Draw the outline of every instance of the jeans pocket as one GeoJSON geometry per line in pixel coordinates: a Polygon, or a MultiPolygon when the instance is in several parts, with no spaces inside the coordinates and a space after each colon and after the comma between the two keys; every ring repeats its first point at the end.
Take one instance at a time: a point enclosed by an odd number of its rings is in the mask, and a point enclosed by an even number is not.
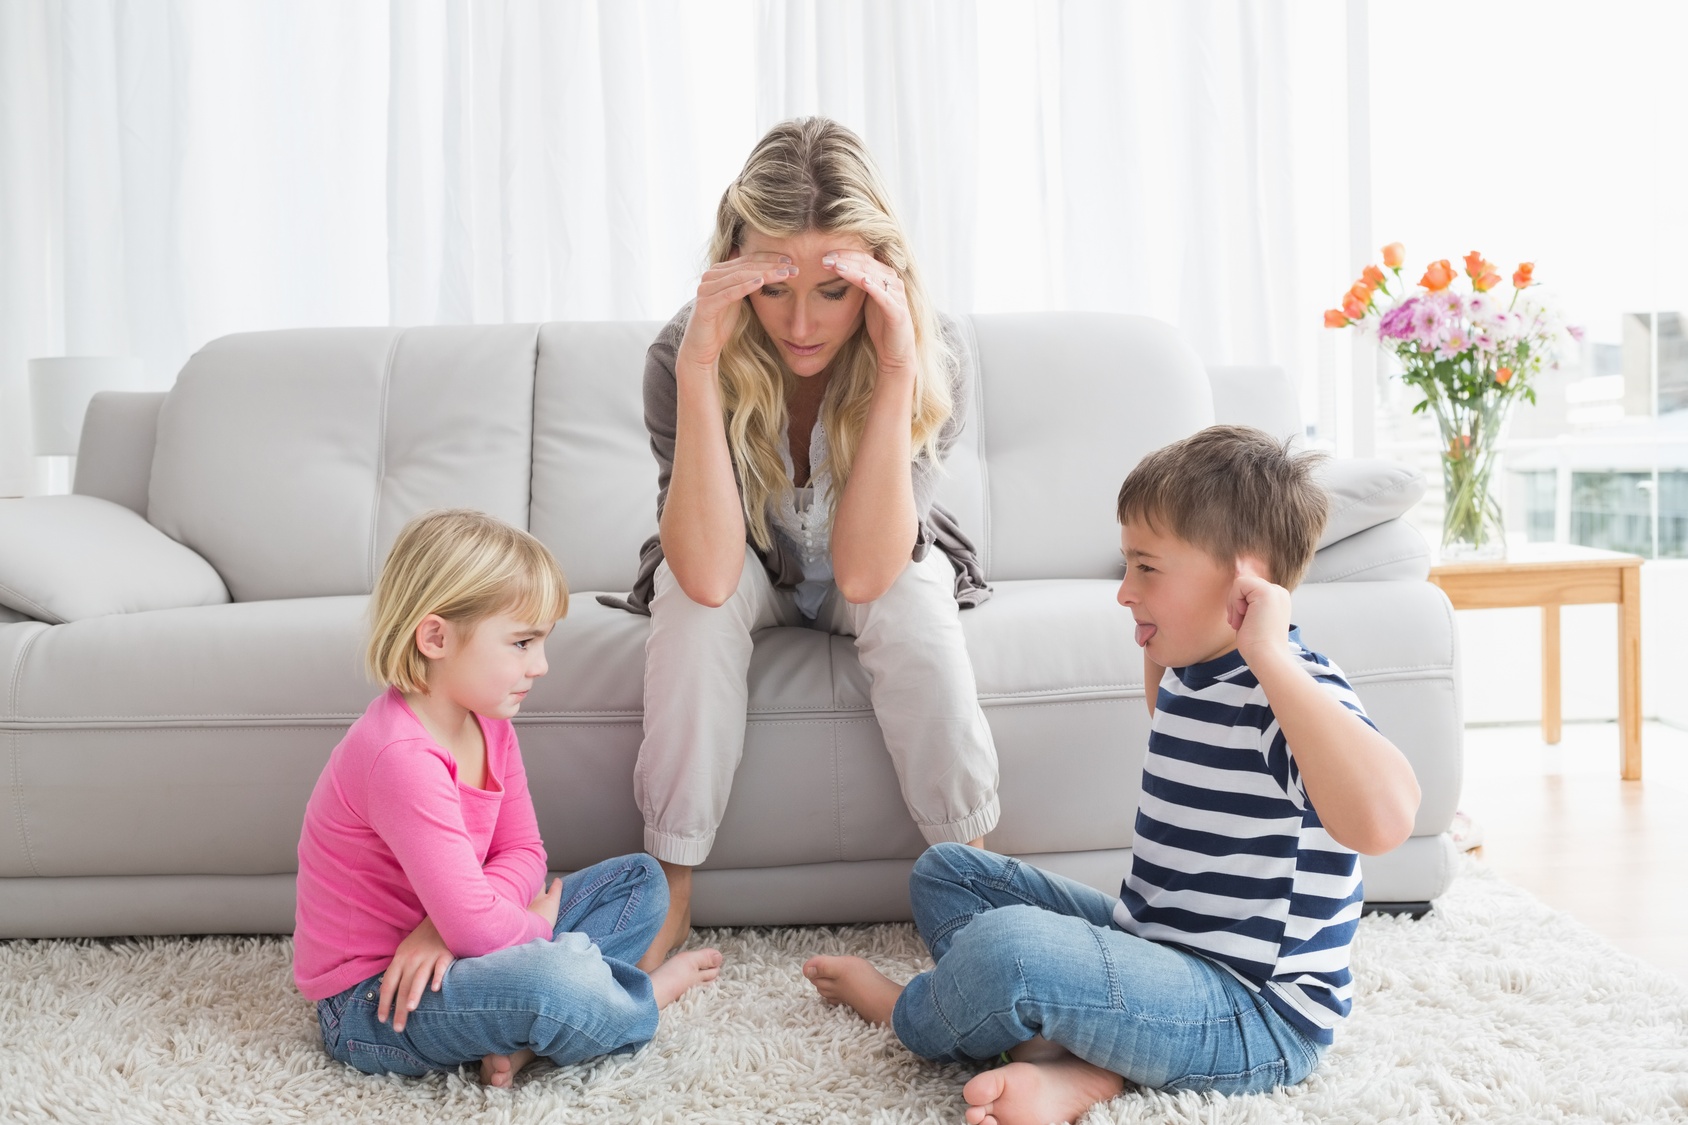
{"type": "Polygon", "coordinates": [[[377,1075],[389,1073],[412,1077],[419,1077],[430,1073],[434,1068],[400,1048],[356,1040],[348,1040],[343,1060],[363,1073],[377,1075]]]}

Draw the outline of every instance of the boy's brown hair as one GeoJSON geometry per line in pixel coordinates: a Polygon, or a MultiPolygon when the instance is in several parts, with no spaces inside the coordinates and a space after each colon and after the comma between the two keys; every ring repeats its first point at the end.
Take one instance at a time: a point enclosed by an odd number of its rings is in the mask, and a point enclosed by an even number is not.
{"type": "Polygon", "coordinates": [[[1311,452],[1292,453],[1288,441],[1279,441],[1261,430],[1245,426],[1215,425],[1149,454],[1131,471],[1120,489],[1117,514],[1120,524],[1137,521],[1191,543],[1226,566],[1245,556],[1257,557],[1267,568],[1270,581],[1292,590],[1304,576],[1326,524],[1329,503],[1327,494],[1311,472],[1326,456],[1311,452]]]}

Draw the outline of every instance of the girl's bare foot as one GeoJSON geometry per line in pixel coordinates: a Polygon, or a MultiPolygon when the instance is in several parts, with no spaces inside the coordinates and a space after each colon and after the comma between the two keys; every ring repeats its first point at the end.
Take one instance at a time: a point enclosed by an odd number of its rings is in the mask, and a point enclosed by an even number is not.
{"type": "Polygon", "coordinates": [[[1124,1078],[1069,1054],[1059,1059],[1031,1062],[1018,1061],[978,1074],[965,1085],[962,1093],[969,1106],[964,1118],[969,1125],[1047,1125],[1051,1122],[1072,1122],[1085,1113],[1091,1106],[1118,1096],[1124,1089],[1124,1078]]]}
{"type": "Polygon", "coordinates": [[[637,963],[637,967],[648,973],[652,973],[665,962],[670,952],[684,944],[690,934],[692,867],[658,861],[667,880],[669,891],[669,909],[662,926],[649,948],[637,963]]]}
{"type": "Polygon", "coordinates": [[[905,986],[892,981],[865,959],[853,956],[815,956],[804,963],[803,972],[828,1004],[845,1004],[870,1023],[889,1026],[895,1005],[905,986]]]}
{"type": "Polygon", "coordinates": [[[481,1063],[481,1080],[486,1085],[499,1088],[511,1088],[516,1073],[535,1060],[536,1056],[532,1050],[524,1049],[509,1055],[491,1054],[484,1057],[481,1063]]]}
{"type": "Polygon", "coordinates": [[[693,986],[717,979],[723,960],[722,954],[713,948],[678,953],[664,962],[650,973],[657,1006],[660,1010],[666,1007],[693,986]]]}

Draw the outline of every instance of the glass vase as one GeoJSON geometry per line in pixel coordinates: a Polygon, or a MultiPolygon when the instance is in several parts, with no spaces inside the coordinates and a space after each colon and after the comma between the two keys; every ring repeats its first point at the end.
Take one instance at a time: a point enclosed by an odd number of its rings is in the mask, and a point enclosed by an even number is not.
{"type": "Polygon", "coordinates": [[[1503,515],[1497,491],[1502,482],[1500,465],[1505,429],[1510,416],[1512,395],[1494,395],[1471,403],[1456,403],[1443,399],[1430,402],[1438,423],[1442,443],[1441,462],[1444,504],[1443,527],[1440,555],[1445,562],[1503,558],[1506,554],[1503,515]]]}

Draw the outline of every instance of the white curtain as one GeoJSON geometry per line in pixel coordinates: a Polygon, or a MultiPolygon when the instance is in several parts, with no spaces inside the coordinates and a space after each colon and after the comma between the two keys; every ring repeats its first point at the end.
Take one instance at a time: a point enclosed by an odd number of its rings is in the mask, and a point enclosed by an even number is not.
{"type": "Polygon", "coordinates": [[[197,346],[225,332],[308,325],[407,324],[666,317],[692,292],[719,195],[765,128],[787,117],[822,112],[860,131],[881,163],[940,305],[955,312],[1075,308],[1147,313],[1175,323],[1210,362],[1273,362],[1304,369],[1320,302],[1297,289],[1307,242],[1296,234],[1310,186],[1297,176],[1293,87],[1309,67],[1341,67],[1302,42],[1286,0],[1059,0],[268,0],[6,0],[0,17],[0,496],[38,490],[40,479],[28,446],[26,358],[62,354],[138,355],[161,390],[197,346]]]}

